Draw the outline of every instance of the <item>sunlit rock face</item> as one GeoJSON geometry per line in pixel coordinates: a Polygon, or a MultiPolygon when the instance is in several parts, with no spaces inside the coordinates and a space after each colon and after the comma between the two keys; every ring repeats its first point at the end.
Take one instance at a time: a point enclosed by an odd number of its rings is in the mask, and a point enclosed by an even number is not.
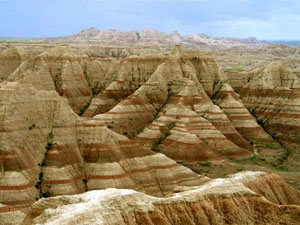
{"type": "Polygon", "coordinates": [[[0,82],[1,82],[7,78],[10,74],[14,72],[21,63],[22,61],[19,51],[15,48],[7,48],[0,53],[0,82]]]}
{"type": "Polygon", "coordinates": [[[249,73],[251,79],[247,84],[240,88],[240,96],[243,103],[263,126],[278,140],[286,147],[291,150],[291,157],[289,157],[288,164],[298,164],[299,160],[297,156],[299,154],[298,150],[300,141],[299,137],[300,129],[299,125],[300,123],[300,113],[299,109],[300,101],[300,92],[299,79],[285,66],[281,62],[275,61],[263,68],[255,70],[249,73]]]}
{"type": "MultiPolygon", "coordinates": [[[[164,224],[196,224],[200,221],[214,221],[214,224],[231,223],[244,224],[264,215],[275,215],[274,219],[268,216],[265,225],[286,219],[292,225],[299,208],[292,206],[281,207],[275,204],[291,205],[297,204],[298,194],[275,175],[255,175],[255,183],[239,182],[245,178],[232,178],[214,181],[208,185],[210,178],[197,174],[182,165],[186,162],[196,163],[209,162],[220,164],[229,159],[250,158],[254,152],[253,148],[256,142],[262,142],[285,146],[291,149],[291,156],[297,155],[299,126],[298,116],[299,90],[298,79],[288,70],[278,62],[247,74],[247,81],[232,88],[226,80],[213,59],[198,51],[182,49],[178,46],[163,54],[156,53],[135,55],[129,50],[123,53],[120,49],[97,55],[94,50],[68,46],[47,47],[43,50],[39,49],[26,58],[20,49],[8,49],[1,52],[0,71],[3,80],[0,84],[0,188],[1,218],[6,221],[12,216],[11,224],[17,224],[31,207],[24,224],[47,224],[50,220],[57,224],[61,222],[52,217],[56,212],[50,210],[42,211],[50,205],[70,200],[70,208],[74,209],[76,204],[85,204],[90,208],[90,196],[95,194],[100,203],[103,195],[114,196],[113,205],[125,198],[141,199],[150,204],[153,210],[137,211],[133,203],[132,218],[118,209],[112,208],[110,212],[117,212],[115,219],[98,214],[111,224],[159,223],[164,224]],[[188,190],[194,186],[197,190],[163,200],[149,196],[164,197],[170,196],[179,190],[188,190]],[[110,189],[106,191],[83,193],[108,188],[131,189],[130,193],[110,189]],[[227,221],[224,216],[230,207],[234,216],[227,221]],[[262,210],[262,205],[272,208],[271,212],[262,210]],[[37,202],[40,198],[59,196],[37,202]],[[274,188],[285,188],[278,192],[274,193],[274,188]],[[195,210],[202,213],[198,215],[192,215],[195,210]],[[68,198],[60,195],[77,195],[68,198]],[[179,212],[183,212],[183,218],[178,217],[179,212]],[[213,195],[207,192],[213,187],[213,195]],[[245,204],[243,209],[236,207],[245,204]],[[220,191],[228,189],[230,193],[220,191]],[[266,187],[268,194],[264,193],[266,187]]],[[[65,224],[74,223],[73,219],[83,222],[75,212],[65,224]]],[[[88,213],[86,223],[94,223],[88,213]]],[[[98,213],[99,203],[93,212],[98,213]]]]}
{"type": "Polygon", "coordinates": [[[9,83],[0,88],[1,120],[1,134],[0,138],[1,148],[1,174],[0,199],[3,204],[12,205],[24,210],[30,206],[33,202],[41,197],[80,193],[90,190],[112,187],[119,188],[129,188],[145,192],[153,195],[162,196],[171,191],[176,185],[196,185],[204,182],[209,179],[195,174],[188,169],[178,164],[161,154],[157,154],[151,151],[143,150],[138,144],[124,136],[115,133],[97,121],[85,121],[78,117],[69,106],[66,100],[53,91],[36,90],[33,85],[25,84],[21,82],[9,83]]]}
{"type": "Polygon", "coordinates": [[[175,194],[167,198],[158,198],[149,196],[142,193],[130,190],[110,189],[99,191],[93,191],[78,195],[53,197],[55,198],[42,199],[33,204],[22,224],[24,225],[39,224],[134,224],[164,224],[168,225],[179,224],[211,224],[215,225],[220,224],[254,224],[258,222],[261,224],[279,224],[283,222],[290,225],[299,224],[300,208],[300,193],[286,184],[284,180],[277,175],[258,172],[243,172],[231,176],[225,179],[216,179],[199,186],[175,194]]]}

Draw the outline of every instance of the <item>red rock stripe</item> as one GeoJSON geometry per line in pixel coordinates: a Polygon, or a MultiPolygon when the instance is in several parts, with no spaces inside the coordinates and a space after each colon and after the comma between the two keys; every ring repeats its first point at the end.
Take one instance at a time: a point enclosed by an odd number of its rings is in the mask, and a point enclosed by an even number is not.
{"type": "Polygon", "coordinates": [[[16,210],[16,208],[12,206],[3,206],[5,207],[0,207],[0,213],[11,212],[17,211],[16,210]]]}
{"type": "Polygon", "coordinates": [[[1,184],[0,189],[1,190],[18,190],[27,189],[33,187],[33,183],[29,183],[29,184],[14,186],[2,186],[1,184]]]}

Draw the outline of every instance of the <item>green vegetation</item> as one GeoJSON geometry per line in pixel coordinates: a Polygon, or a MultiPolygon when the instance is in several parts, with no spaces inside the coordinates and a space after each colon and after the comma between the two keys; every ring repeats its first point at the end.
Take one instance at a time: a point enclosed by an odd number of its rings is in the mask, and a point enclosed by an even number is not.
{"type": "Polygon", "coordinates": [[[52,142],[47,142],[47,144],[45,148],[47,151],[50,150],[53,144],[52,142]]]}
{"type": "Polygon", "coordinates": [[[208,167],[212,166],[212,163],[208,161],[206,162],[199,163],[199,165],[203,166],[207,166],[208,167]]]}
{"type": "Polygon", "coordinates": [[[110,125],[105,126],[110,129],[111,129],[115,128],[113,126],[109,124],[110,125]]]}
{"type": "Polygon", "coordinates": [[[266,147],[269,148],[277,149],[281,147],[280,144],[276,143],[268,143],[267,142],[266,147]]]}
{"type": "Polygon", "coordinates": [[[36,127],[36,124],[33,124],[27,128],[30,130],[31,130],[36,127]]]}
{"type": "Polygon", "coordinates": [[[225,71],[232,72],[241,72],[245,70],[243,66],[235,66],[230,68],[229,68],[225,71]]]}
{"type": "Polygon", "coordinates": [[[168,127],[164,133],[163,136],[160,137],[157,142],[153,147],[152,150],[156,152],[161,152],[161,148],[160,150],[159,145],[163,143],[163,142],[167,137],[171,135],[171,133],[170,129],[174,127],[176,124],[176,122],[174,121],[168,125],[168,127]]]}
{"type": "Polygon", "coordinates": [[[282,172],[286,172],[290,171],[286,168],[282,167],[277,167],[273,168],[275,171],[282,172]]]}
{"type": "Polygon", "coordinates": [[[87,109],[89,108],[90,102],[88,102],[81,110],[80,108],[79,116],[82,116],[87,109]]]}
{"type": "Polygon", "coordinates": [[[264,158],[260,158],[261,161],[265,162],[267,160],[264,158]]]}
{"type": "MultiPolygon", "coordinates": [[[[0,43],[24,43],[33,42],[31,40],[21,39],[0,39],[0,43]]],[[[34,43],[36,43],[35,41],[34,43]]]]}
{"type": "Polygon", "coordinates": [[[136,37],[137,35],[138,40],[140,40],[141,36],[139,32],[136,32],[136,37]]]}
{"type": "Polygon", "coordinates": [[[238,159],[232,158],[234,157],[229,157],[229,159],[237,163],[240,163],[248,161],[253,161],[258,157],[255,155],[252,156],[247,158],[238,159]]]}
{"type": "Polygon", "coordinates": [[[43,176],[43,172],[40,172],[39,175],[39,180],[35,185],[36,189],[40,189],[42,181],[43,176]]]}

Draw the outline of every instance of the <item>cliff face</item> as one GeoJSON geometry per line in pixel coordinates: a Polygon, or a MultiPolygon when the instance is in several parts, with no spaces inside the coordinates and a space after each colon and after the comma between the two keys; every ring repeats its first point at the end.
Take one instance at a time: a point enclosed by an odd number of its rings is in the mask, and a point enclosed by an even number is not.
{"type": "Polygon", "coordinates": [[[164,224],[173,225],[192,224],[196,225],[239,224],[289,224],[293,225],[300,224],[299,218],[300,214],[300,193],[286,184],[280,177],[276,175],[257,172],[242,172],[224,179],[219,179],[213,180],[199,187],[195,187],[191,190],[178,193],[173,196],[166,198],[159,198],[151,197],[141,193],[130,190],[107,189],[105,190],[88,192],[80,195],[70,196],[63,196],[46,199],[42,199],[33,204],[22,224],[24,225],[37,224],[140,224],[164,224]]]}

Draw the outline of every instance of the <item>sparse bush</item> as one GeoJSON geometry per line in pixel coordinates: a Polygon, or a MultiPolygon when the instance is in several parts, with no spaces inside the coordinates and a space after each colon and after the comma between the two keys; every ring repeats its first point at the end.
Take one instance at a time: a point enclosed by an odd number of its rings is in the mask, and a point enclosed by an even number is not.
{"type": "Polygon", "coordinates": [[[208,161],[206,162],[200,163],[201,166],[205,166],[209,167],[213,164],[212,163],[208,161]]]}
{"type": "Polygon", "coordinates": [[[289,171],[288,168],[280,167],[279,167],[272,168],[276,171],[283,172],[288,172],[289,171]]]}
{"type": "Polygon", "coordinates": [[[48,142],[45,148],[47,151],[50,150],[53,144],[52,142],[48,142]]]}
{"type": "Polygon", "coordinates": [[[266,146],[268,148],[274,148],[275,149],[280,148],[280,145],[276,143],[267,143],[266,146]]]}
{"type": "Polygon", "coordinates": [[[36,124],[33,124],[27,128],[30,130],[31,130],[36,127],[36,124]]]}

